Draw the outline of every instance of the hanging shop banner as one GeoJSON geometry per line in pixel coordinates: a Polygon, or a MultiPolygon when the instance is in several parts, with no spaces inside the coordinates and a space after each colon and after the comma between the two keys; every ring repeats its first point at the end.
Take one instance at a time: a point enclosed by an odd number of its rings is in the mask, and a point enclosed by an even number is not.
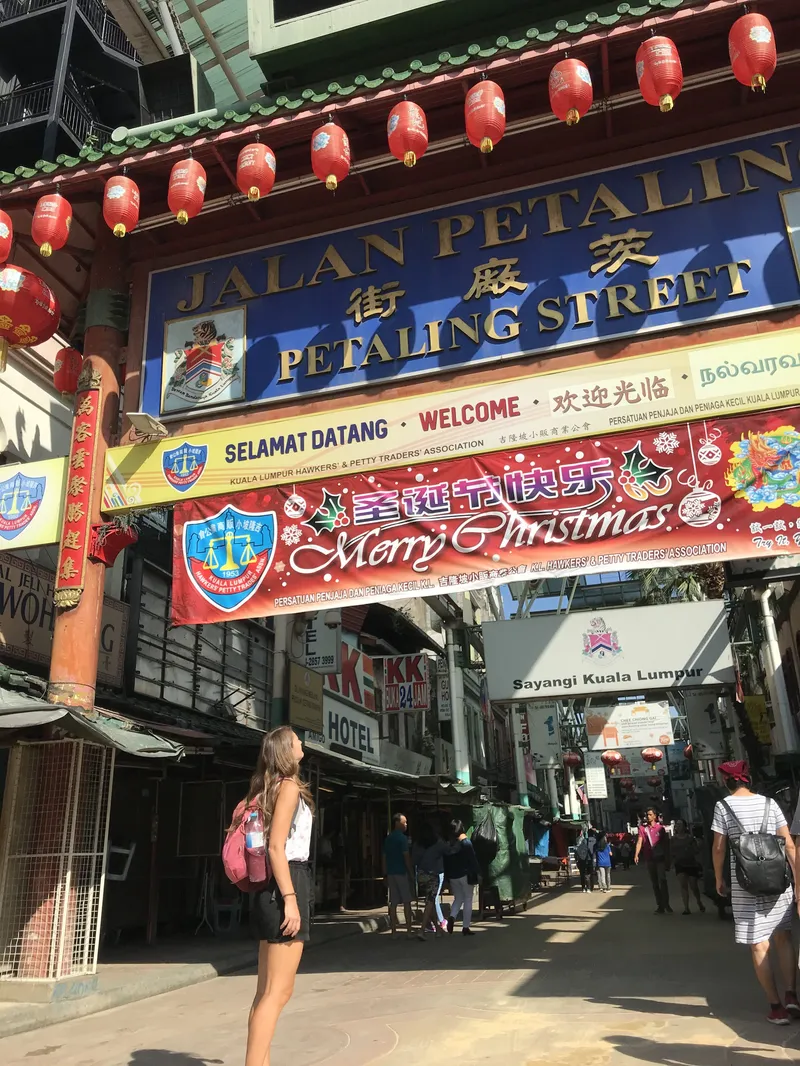
{"type": "MultiPolygon", "coordinates": [[[[643,693],[655,689],[733,683],[734,671],[723,600],[712,600],[659,606],[611,608],[599,615],[588,611],[483,624],[487,678],[492,699],[503,702],[551,696],[632,692],[643,693]]],[[[635,747],[672,742],[672,732],[667,708],[653,732],[653,704],[632,705],[596,709],[593,702],[586,718],[590,748],[635,747]]]]}
{"type": "Polygon", "coordinates": [[[695,757],[701,759],[715,759],[724,758],[726,754],[726,747],[719,704],[722,699],[716,692],[690,691],[684,692],[684,710],[688,721],[689,731],[695,757]]]}
{"type": "Polygon", "coordinates": [[[529,705],[527,711],[528,728],[533,766],[539,768],[555,768],[561,766],[562,754],[558,706],[554,701],[536,701],[529,705]]]}
{"type": "Polygon", "coordinates": [[[323,679],[319,673],[295,662],[288,663],[289,675],[288,682],[289,690],[288,706],[290,723],[296,727],[318,732],[323,729],[323,679]]]}
{"type": "MultiPolygon", "coordinates": [[[[368,469],[383,469],[407,463],[484,453],[510,446],[573,439],[683,420],[705,419],[724,412],[774,408],[800,403],[800,329],[789,329],[670,350],[611,363],[491,382],[373,403],[338,411],[324,411],[109,450],[103,510],[110,513],[278,484],[289,484],[368,469]]],[[[302,517],[302,495],[285,502],[286,517],[302,517]]],[[[705,431],[700,438],[710,456],[715,454],[714,432],[705,431]]]]}
{"type": "Polygon", "coordinates": [[[452,721],[452,708],[450,686],[450,679],[447,665],[438,659],[436,667],[437,697],[437,716],[439,722],[452,721]]]}
{"type": "Polygon", "coordinates": [[[411,712],[426,711],[430,708],[430,695],[429,662],[428,656],[422,653],[400,656],[383,657],[384,679],[383,689],[384,693],[383,710],[388,712],[397,711],[411,712]]]}
{"type": "Polygon", "coordinates": [[[327,674],[324,678],[324,691],[333,695],[337,702],[372,712],[376,711],[375,694],[374,669],[372,659],[358,649],[342,640],[341,647],[341,671],[337,674],[327,674]]]}
{"type": "Polygon", "coordinates": [[[65,481],[68,461],[66,457],[50,459],[0,468],[0,550],[15,550],[58,543],[61,535],[65,481]]]}
{"type": "MultiPolygon", "coordinates": [[[[9,554],[0,555],[0,660],[45,665],[50,663],[53,627],[55,620],[55,606],[53,602],[55,573],[9,554]]],[[[128,616],[128,606],[106,595],[103,602],[98,659],[98,682],[117,689],[122,687],[128,616]]]]}
{"type": "Polygon", "coordinates": [[[342,664],[341,654],[342,642],[341,612],[319,612],[316,617],[306,622],[303,635],[303,666],[320,674],[337,674],[341,672],[342,664]]]}
{"type": "MultiPolygon", "coordinates": [[[[591,750],[638,748],[653,746],[659,747],[673,743],[673,731],[670,705],[667,701],[617,704],[609,706],[600,706],[593,701],[586,715],[586,727],[588,743],[591,750]]],[[[590,641],[595,637],[595,630],[591,630],[590,641]]],[[[716,616],[719,607],[715,604],[714,611],[716,616]]],[[[585,613],[582,620],[585,625],[586,619],[585,613]]]]}
{"type": "Polygon", "coordinates": [[[744,699],[744,708],[758,742],[762,744],[771,744],[771,729],[765,695],[746,695],[744,699]]]}
{"type": "Polygon", "coordinates": [[[632,777],[664,776],[666,772],[663,761],[653,764],[649,764],[643,759],[639,750],[635,749],[627,749],[623,753],[623,760],[611,771],[613,776],[625,778],[632,777]]]}
{"type": "MultiPolygon", "coordinates": [[[[573,444],[541,445],[467,459],[412,465],[379,474],[354,474],[302,486],[302,517],[286,519],[285,503],[300,494],[288,487],[186,503],[174,510],[173,618],[179,625],[308,610],[504,583],[521,577],[624,570],[663,564],[680,564],[800,551],[800,408],[777,413],[721,419],[706,428],[716,438],[706,451],[698,427],[679,423],[657,433],[632,432],[573,444]]],[[[502,696],[490,688],[492,700],[536,695],[532,688],[502,696]]],[[[506,671],[504,692],[521,667],[506,671]]]]}
{"type": "Polygon", "coordinates": [[[184,415],[395,381],[470,365],[687,325],[799,303],[800,290],[789,232],[800,215],[798,153],[800,130],[793,128],[544,185],[526,188],[313,237],[156,271],[149,275],[141,409],[156,416],[184,415]]]}

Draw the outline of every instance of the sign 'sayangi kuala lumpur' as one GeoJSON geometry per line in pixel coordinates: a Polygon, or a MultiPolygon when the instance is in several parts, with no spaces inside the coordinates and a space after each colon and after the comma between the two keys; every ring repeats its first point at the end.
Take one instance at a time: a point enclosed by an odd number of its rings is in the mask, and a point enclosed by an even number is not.
{"type": "Polygon", "coordinates": [[[800,297],[792,235],[800,222],[800,191],[796,191],[799,129],[792,129],[536,187],[152,273],[150,277],[141,409],[159,417],[283,399],[379,383],[533,353],[796,304],[800,297]]]}

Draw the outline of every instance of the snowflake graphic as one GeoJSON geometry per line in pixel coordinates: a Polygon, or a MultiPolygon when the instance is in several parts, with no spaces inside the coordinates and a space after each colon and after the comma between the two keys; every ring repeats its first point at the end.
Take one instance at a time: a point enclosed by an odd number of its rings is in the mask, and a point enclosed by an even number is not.
{"type": "Polygon", "coordinates": [[[282,541],[288,546],[292,546],[297,544],[301,541],[302,532],[300,528],[296,523],[285,527],[281,534],[282,541]]]}
{"type": "Polygon", "coordinates": [[[275,570],[279,573],[283,573],[286,568],[286,564],[280,559],[275,565],[275,570]]]}
{"type": "Polygon", "coordinates": [[[695,518],[703,516],[706,511],[706,505],[703,499],[690,496],[685,498],[682,504],[682,511],[686,518],[695,518]]]}
{"type": "Polygon", "coordinates": [[[653,444],[657,452],[670,455],[679,447],[679,439],[674,432],[661,431],[653,440],[653,444]]]}

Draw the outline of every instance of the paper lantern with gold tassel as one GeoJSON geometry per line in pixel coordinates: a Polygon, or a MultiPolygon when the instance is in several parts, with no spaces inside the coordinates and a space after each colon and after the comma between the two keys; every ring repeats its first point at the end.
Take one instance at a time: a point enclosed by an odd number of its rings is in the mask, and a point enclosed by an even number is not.
{"type": "Polygon", "coordinates": [[[6,262],[10,254],[14,238],[13,225],[11,218],[6,212],[0,209],[0,267],[6,262]]]}
{"type": "Polygon", "coordinates": [[[109,179],[105,186],[103,204],[103,214],[104,220],[116,237],[121,238],[134,230],[139,221],[140,193],[138,186],[133,180],[123,175],[118,175],[109,179]]]}
{"type": "Polygon", "coordinates": [[[83,363],[83,355],[73,347],[63,347],[56,355],[54,365],[53,380],[56,388],[64,397],[75,395],[83,363]]]}
{"type": "Polygon", "coordinates": [[[567,58],[556,64],[551,71],[548,84],[551,109],[560,120],[570,126],[577,124],[591,107],[593,102],[593,88],[590,72],[584,63],[574,58],[567,58]]]}
{"type": "Polygon", "coordinates": [[[485,154],[490,153],[504,135],[506,123],[506,109],[503,91],[494,81],[482,80],[470,89],[465,100],[465,121],[467,136],[471,144],[479,148],[485,154]]]}
{"type": "Polygon", "coordinates": [[[740,17],[732,26],[729,35],[729,53],[734,75],[739,82],[755,90],[766,91],[766,84],[774,72],[777,64],[777,54],[774,33],[770,22],[763,14],[749,13],[740,17]]]}
{"type": "Polygon", "coordinates": [[[413,167],[424,154],[428,146],[428,132],[426,116],[422,108],[416,103],[404,100],[395,105],[388,118],[387,129],[388,142],[391,153],[408,167],[413,167]]]}
{"type": "Polygon", "coordinates": [[[168,205],[179,224],[184,225],[199,214],[203,206],[207,182],[206,171],[198,161],[190,157],[175,164],[170,175],[168,191],[168,205]]]}
{"type": "Polygon", "coordinates": [[[0,371],[5,369],[8,347],[35,346],[51,338],[60,322],[60,307],[56,296],[43,280],[25,268],[7,264],[0,272],[0,371]]]}
{"type": "Polygon", "coordinates": [[[682,67],[677,47],[670,38],[662,36],[653,36],[644,41],[640,46],[636,55],[636,72],[640,91],[646,103],[659,107],[662,112],[671,111],[683,85],[682,67]]]}
{"type": "Polygon", "coordinates": [[[276,161],[274,153],[268,146],[259,142],[253,142],[242,148],[238,155],[236,176],[237,186],[242,194],[248,197],[251,202],[257,201],[261,198],[267,196],[272,189],[276,178],[276,161]]]}
{"type": "Polygon", "coordinates": [[[35,207],[31,225],[31,235],[42,257],[50,257],[53,252],[61,249],[68,240],[73,213],[71,205],[59,192],[40,197],[35,207]]]}
{"type": "Polygon", "coordinates": [[[324,182],[328,191],[335,191],[339,185],[349,174],[351,161],[349,140],[345,131],[333,122],[328,122],[314,131],[311,141],[311,160],[313,172],[320,181],[324,182]]]}

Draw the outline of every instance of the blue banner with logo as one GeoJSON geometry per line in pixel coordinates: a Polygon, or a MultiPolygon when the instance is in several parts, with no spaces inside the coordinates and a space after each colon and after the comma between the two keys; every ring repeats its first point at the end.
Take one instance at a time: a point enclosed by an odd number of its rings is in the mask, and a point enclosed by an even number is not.
{"type": "MultiPolygon", "coordinates": [[[[467,202],[156,272],[150,277],[142,408],[155,415],[184,414],[391,382],[496,360],[504,360],[797,304],[800,237],[800,132],[795,128],[467,202]]],[[[203,464],[200,456],[178,455],[168,474],[178,486],[203,464]]]]}

